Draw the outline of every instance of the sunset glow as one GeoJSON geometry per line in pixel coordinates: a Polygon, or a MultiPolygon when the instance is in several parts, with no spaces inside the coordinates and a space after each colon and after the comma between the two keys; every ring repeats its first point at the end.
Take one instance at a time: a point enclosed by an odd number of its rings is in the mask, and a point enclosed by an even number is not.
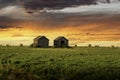
{"type": "MultiPolygon", "coordinates": [[[[50,39],[50,45],[53,45],[53,41],[56,37],[60,36],[64,36],[69,39],[71,47],[72,46],[74,45],[85,46],[89,44],[104,46],[112,46],[110,45],[120,46],[120,31],[119,33],[120,27],[120,3],[116,3],[116,2],[108,4],[107,3],[94,5],[91,2],[90,4],[92,5],[76,5],[76,7],[72,7],[70,6],[63,8],[60,6],[59,5],[60,9],[56,10],[50,8],[50,10],[45,8],[36,8],[37,10],[31,8],[27,9],[23,6],[25,5],[18,4],[18,2],[12,4],[8,4],[8,3],[3,1],[1,4],[2,4],[0,7],[0,44],[4,45],[8,44],[13,45],[17,45],[21,44],[21,43],[25,45],[29,45],[33,43],[33,39],[38,36],[41,35],[43,35],[50,39]]],[[[26,2],[22,1],[25,3],[28,3],[26,2]]]]}

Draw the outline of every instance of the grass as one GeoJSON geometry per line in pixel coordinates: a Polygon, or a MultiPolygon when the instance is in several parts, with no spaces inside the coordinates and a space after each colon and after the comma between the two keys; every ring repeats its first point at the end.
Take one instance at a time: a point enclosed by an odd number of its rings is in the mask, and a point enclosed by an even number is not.
{"type": "Polygon", "coordinates": [[[0,62],[1,60],[0,67],[0,80],[120,80],[120,48],[103,48],[99,47],[97,48],[89,47],[85,47],[71,48],[69,49],[65,48],[61,49],[57,48],[52,48],[42,49],[38,48],[20,47],[0,47],[0,62]]]}

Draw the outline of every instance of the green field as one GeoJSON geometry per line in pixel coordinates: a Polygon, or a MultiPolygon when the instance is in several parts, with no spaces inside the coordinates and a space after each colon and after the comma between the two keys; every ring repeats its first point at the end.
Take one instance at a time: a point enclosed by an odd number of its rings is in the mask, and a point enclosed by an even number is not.
{"type": "Polygon", "coordinates": [[[0,80],[120,80],[120,48],[103,48],[97,47],[99,48],[92,47],[94,48],[88,47],[70,48],[69,49],[65,48],[62,49],[52,48],[43,49],[26,47],[0,47],[0,80]]]}

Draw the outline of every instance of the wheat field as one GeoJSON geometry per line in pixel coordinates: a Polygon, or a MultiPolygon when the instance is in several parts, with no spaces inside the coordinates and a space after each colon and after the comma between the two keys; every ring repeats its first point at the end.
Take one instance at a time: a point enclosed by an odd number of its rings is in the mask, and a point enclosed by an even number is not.
{"type": "Polygon", "coordinates": [[[4,46],[0,47],[0,80],[120,80],[120,48],[99,47],[86,47],[68,48],[45,48],[47,49],[42,48],[38,48],[22,47],[7,47],[4,46]]]}

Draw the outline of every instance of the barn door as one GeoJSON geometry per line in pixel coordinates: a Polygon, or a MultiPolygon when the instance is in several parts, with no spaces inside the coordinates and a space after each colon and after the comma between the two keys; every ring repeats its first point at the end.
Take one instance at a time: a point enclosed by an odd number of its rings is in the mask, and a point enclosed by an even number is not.
{"type": "Polygon", "coordinates": [[[65,47],[65,41],[61,41],[61,45],[60,43],[61,46],[59,47],[65,47]]]}

